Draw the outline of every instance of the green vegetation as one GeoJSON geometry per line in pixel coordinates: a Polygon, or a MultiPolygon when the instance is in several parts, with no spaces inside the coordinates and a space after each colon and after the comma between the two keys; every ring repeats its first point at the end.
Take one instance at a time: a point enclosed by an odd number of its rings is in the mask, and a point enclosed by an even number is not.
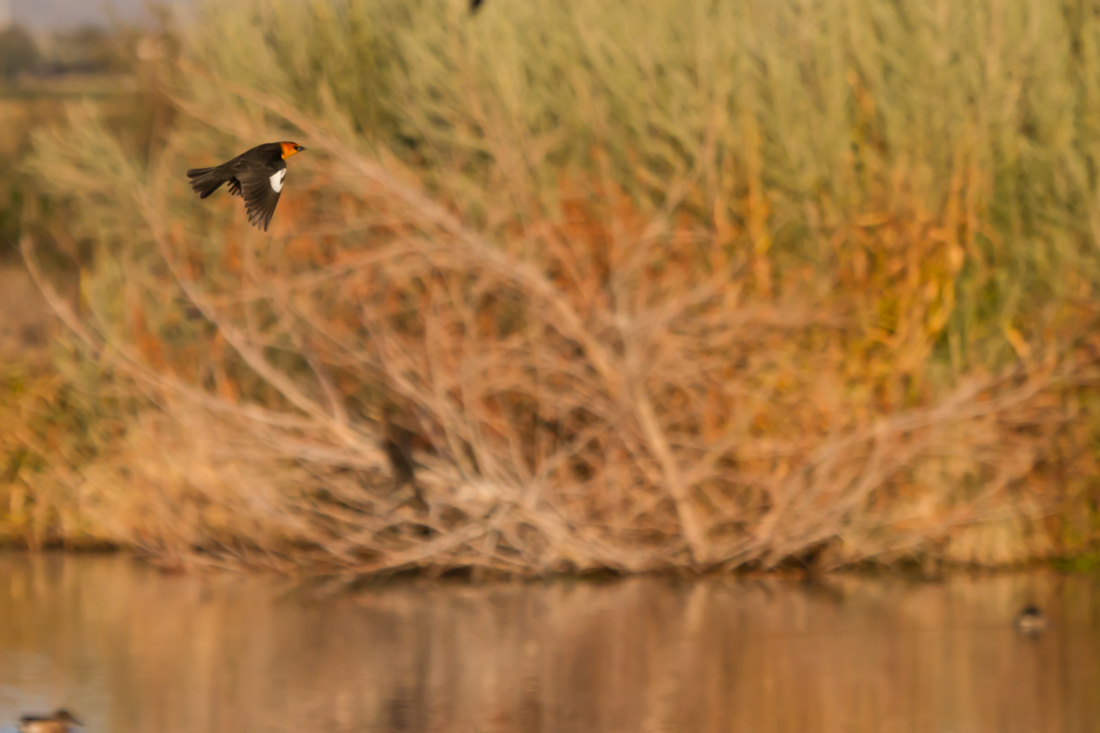
{"type": "MultiPolygon", "coordinates": [[[[1025,4],[737,0],[630,4],[568,0],[489,4],[475,19],[443,0],[207,3],[184,35],[178,65],[161,55],[138,66],[149,114],[127,127],[93,104],[71,108],[66,126],[39,132],[25,171],[63,214],[65,235],[91,249],[63,385],[84,399],[87,418],[72,435],[93,450],[44,453],[5,490],[32,507],[62,462],[68,495],[93,537],[142,548],[168,563],[208,560],[365,573],[408,567],[479,568],[513,573],[771,566],[793,558],[824,566],[918,558],[995,566],[1091,549],[1097,536],[1097,290],[1100,285],[1100,18],[1069,1],[1025,4]],[[270,236],[249,229],[237,199],[195,200],[181,173],[272,139],[295,139],[310,150],[294,159],[270,236]],[[427,513],[387,477],[383,414],[412,434],[427,513]]],[[[28,247],[57,248],[57,229],[32,221],[28,247]]]]}
{"type": "Polygon", "coordinates": [[[0,79],[9,79],[21,73],[35,68],[39,62],[39,56],[37,48],[33,40],[24,29],[18,26],[11,26],[0,31],[0,79]]]}

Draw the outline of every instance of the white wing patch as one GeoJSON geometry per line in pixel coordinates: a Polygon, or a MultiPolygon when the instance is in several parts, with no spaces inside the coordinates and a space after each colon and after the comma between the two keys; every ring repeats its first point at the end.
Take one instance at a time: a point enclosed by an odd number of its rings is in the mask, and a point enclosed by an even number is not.
{"type": "Polygon", "coordinates": [[[287,170],[288,169],[284,168],[269,177],[271,187],[276,193],[280,193],[283,185],[287,170]]]}

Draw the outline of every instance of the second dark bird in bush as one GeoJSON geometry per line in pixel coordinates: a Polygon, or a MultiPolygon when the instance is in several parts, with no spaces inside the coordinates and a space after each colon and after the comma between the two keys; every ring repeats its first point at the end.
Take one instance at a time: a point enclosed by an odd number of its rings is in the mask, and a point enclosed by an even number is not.
{"type": "Polygon", "coordinates": [[[194,190],[204,199],[216,191],[221,185],[228,183],[229,194],[243,196],[249,221],[266,232],[280,196],[287,170],[286,159],[306,149],[294,142],[274,142],[258,146],[219,166],[214,167],[188,170],[187,175],[194,190]]]}

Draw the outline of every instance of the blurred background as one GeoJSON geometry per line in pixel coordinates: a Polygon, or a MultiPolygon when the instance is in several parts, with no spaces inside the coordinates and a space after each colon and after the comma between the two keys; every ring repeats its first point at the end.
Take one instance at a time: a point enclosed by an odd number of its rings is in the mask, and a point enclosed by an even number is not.
{"type": "MultiPolygon", "coordinates": [[[[781,628],[814,641],[795,655],[749,650],[737,634],[713,646],[661,642],[757,701],[805,655],[883,676],[892,708],[857,695],[810,716],[829,729],[981,730],[992,707],[963,711],[955,694],[990,701],[1004,687],[1035,689],[1006,670],[1037,669],[1040,679],[1096,678],[1068,641],[1095,638],[1100,428],[1100,4],[1089,0],[1043,2],[836,0],[654,0],[645,6],[600,0],[487,0],[475,15],[464,0],[252,0],[163,4],[0,0],[0,545],[39,550],[125,549],[164,571],[236,570],[322,578],[329,593],[395,574],[482,580],[669,572],[885,570],[933,579],[967,571],[1026,571],[1010,580],[922,593],[893,579],[831,590],[760,586],[783,610],[781,628]],[[270,231],[257,231],[225,191],[198,201],[184,171],[220,163],[264,141],[299,142],[270,231]],[[873,616],[883,640],[917,618],[943,634],[974,632],[931,662],[919,633],[892,656],[816,644],[873,616]],[[1051,603],[1061,631],[1030,647],[1007,630],[1020,603],[1051,603]],[[938,674],[969,678],[987,663],[1002,671],[992,688],[927,688],[938,674]],[[853,598],[872,598],[833,627],[803,623],[853,598]],[[776,662],[776,676],[730,677],[744,654],[776,662]]],[[[118,559],[47,567],[24,557],[6,571],[25,630],[8,646],[68,670],[62,677],[0,678],[0,705],[49,704],[89,667],[58,662],[57,633],[75,643],[139,631],[99,617],[90,578],[126,598],[151,582],[118,559]],[[85,600],[33,633],[41,609],[66,608],[85,600]]],[[[517,697],[509,718],[461,717],[477,729],[611,730],[651,677],[584,707],[557,680],[610,655],[626,667],[665,663],[590,644],[585,658],[547,657],[531,678],[539,713],[517,697]]],[[[744,589],[683,591],[643,584],[590,593],[609,612],[698,630],[738,614],[744,589]],[[675,610],[639,610],[642,597],[675,610]]],[[[989,730],[1092,730],[1097,710],[1066,684],[1012,699],[1023,707],[989,730]]],[[[433,690],[432,596],[397,588],[411,685],[433,690]]],[[[276,611],[270,587],[236,601],[194,575],[148,601],[158,614],[184,613],[189,592],[276,611]]],[[[344,700],[337,728],[442,729],[441,719],[352,707],[344,700]]],[[[622,730],[730,729],[724,701],[703,724],[670,702],[622,730]]],[[[111,728],[241,727],[185,721],[177,699],[167,717],[112,718],[111,728]]],[[[491,640],[527,628],[512,615],[448,635],[491,640]]],[[[236,613],[225,612],[193,637],[219,649],[236,613]]],[[[550,586],[509,601],[569,613],[550,586]]],[[[76,687],[86,708],[109,712],[89,686],[76,687]]],[[[496,596],[478,591],[470,606],[492,616],[496,596]]],[[[269,705],[264,679],[251,691],[252,711],[269,705]]],[[[686,699],[664,681],[656,701],[686,699]]],[[[509,651],[482,669],[507,668],[509,651]]]]}
{"type": "MultiPolygon", "coordinates": [[[[137,24],[142,22],[151,4],[142,0],[104,0],[100,2],[86,2],[82,0],[0,0],[0,23],[19,26],[23,28],[42,33],[82,26],[94,26],[105,27],[115,23],[137,24]]],[[[158,5],[182,9],[189,0],[162,0],[158,5]]]]}
{"type": "Polygon", "coordinates": [[[655,3],[645,14],[615,3],[488,3],[475,15],[458,0],[260,0],[134,7],[10,2],[3,44],[0,207],[3,392],[0,413],[0,536],[12,544],[133,547],[170,566],[209,562],[280,569],[336,569],[356,575],[412,567],[490,574],[882,565],[1002,567],[1053,559],[1091,568],[1096,556],[1098,194],[1100,23],[1082,2],[997,5],[978,0],[929,8],[882,2],[655,3]],[[301,142],[271,232],[256,233],[227,195],[200,202],[187,187],[186,169],[219,163],[263,141],[301,142]]]}

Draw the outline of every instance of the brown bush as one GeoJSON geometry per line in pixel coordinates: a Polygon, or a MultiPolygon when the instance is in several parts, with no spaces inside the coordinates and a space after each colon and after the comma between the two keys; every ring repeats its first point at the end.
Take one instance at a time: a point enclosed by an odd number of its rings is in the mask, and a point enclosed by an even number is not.
{"type": "MultiPolygon", "coordinates": [[[[872,64],[845,72],[827,67],[845,87],[849,105],[824,125],[852,146],[851,152],[813,161],[824,183],[807,187],[797,170],[788,177],[789,153],[807,127],[776,113],[792,82],[765,63],[749,91],[729,92],[722,80],[668,93],[682,116],[662,128],[665,78],[640,66],[636,99],[595,82],[574,82],[590,106],[564,111],[560,130],[534,112],[522,122],[509,109],[508,85],[468,56],[489,51],[474,29],[454,42],[417,15],[427,50],[439,53],[439,68],[404,46],[406,86],[368,73],[364,86],[396,96],[357,108],[356,92],[319,84],[290,101],[290,82],[305,67],[274,40],[254,71],[259,81],[234,83],[219,75],[222,56],[184,67],[186,82],[172,93],[183,120],[144,166],[93,114],[77,111],[64,135],[40,135],[34,169],[55,193],[73,197],[75,235],[94,238],[102,256],[87,285],[85,317],[57,307],[128,403],[125,438],[84,466],[79,491],[108,535],[170,562],[234,562],[359,574],[405,568],[484,568],[518,575],[609,568],[625,571],[770,566],[794,558],[826,567],[872,559],[923,557],[1001,565],[1068,549],[1061,525],[1043,523],[1065,500],[1088,496],[1095,377],[1091,262],[1072,232],[1004,221],[1000,198],[1012,172],[992,154],[978,113],[923,161],[929,133],[872,64]],[[271,237],[250,230],[228,197],[198,204],[179,172],[217,159],[209,129],[250,141],[296,137],[311,150],[294,161],[271,237]],[[414,486],[398,486],[389,476],[386,439],[410,449],[418,464],[414,486]],[[417,83],[430,90],[413,99],[403,117],[387,105],[417,83]],[[1050,233],[1051,248],[1037,254],[1031,238],[1050,233]]],[[[341,34],[318,8],[282,9],[305,19],[293,27],[341,34]]],[[[674,34],[653,48],[693,71],[674,34]]],[[[555,60],[577,77],[594,71],[557,48],[555,60]]],[[[617,37],[579,34],[589,50],[617,37]]],[[[1093,535],[1086,517],[1074,548],[1093,535]]],[[[554,88],[551,80],[527,81],[537,92],[554,88]]]]}

